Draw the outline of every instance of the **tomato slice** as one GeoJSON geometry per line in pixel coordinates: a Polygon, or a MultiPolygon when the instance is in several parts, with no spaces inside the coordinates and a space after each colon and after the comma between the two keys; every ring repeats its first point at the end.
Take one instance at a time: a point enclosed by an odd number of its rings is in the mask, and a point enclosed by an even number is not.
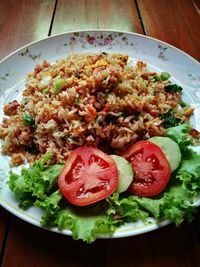
{"type": "Polygon", "coordinates": [[[91,147],[81,147],[76,149],[71,152],[61,173],[58,180],[58,185],[60,191],[69,202],[75,205],[80,206],[85,206],[99,201],[106,198],[116,190],[118,183],[118,172],[116,164],[112,158],[101,151],[95,148],[91,147]]]}
{"type": "Polygon", "coordinates": [[[129,191],[134,194],[147,197],[155,196],[163,191],[167,184],[169,180],[171,174],[171,170],[170,165],[166,157],[160,148],[160,147],[155,144],[148,141],[139,141],[126,150],[122,155],[125,158],[131,163],[134,173],[134,178],[132,183],[129,188],[129,191]]]}

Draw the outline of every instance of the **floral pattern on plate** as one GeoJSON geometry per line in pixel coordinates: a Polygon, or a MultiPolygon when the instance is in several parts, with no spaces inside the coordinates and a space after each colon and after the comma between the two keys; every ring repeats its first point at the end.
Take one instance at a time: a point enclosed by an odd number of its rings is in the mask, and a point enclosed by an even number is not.
{"type": "MultiPolygon", "coordinates": [[[[2,119],[3,113],[3,105],[13,99],[20,99],[22,90],[24,86],[26,74],[32,71],[37,63],[47,60],[53,62],[64,57],[69,54],[75,52],[113,52],[127,54],[133,62],[139,60],[147,62],[149,67],[157,71],[167,71],[176,82],[180,83],[186,93],[186,97],[188,101],[199,105],[200,99],[200,67],[199,63],[188,55],[174,47],[161,41],[148,37],[142,35],[125,32],[116,31],[90,30],[89,31],[71,32],[50,37],[30,44],[18,50],[0,62],[0,116],[2,119]],[[199,100],[192,93],[199,94],[199,100]]],[[[24,212],[18,208],[18,203],[9,190],[6,184],[9,170],[9,165],[8,158],[0,155],[0,204],[15,215],[35,225],[40,226],[41,211],[36,208],[32,208],[24,212]]],[[[135,235],[150,231],[157,229],[167,223],[158,224],[154,220],[150,224],[146,225],[141,223],[129,224],[119,229],[112,237],[121,237],[135,235]]],[[[70,234],[70,231],[64,231],[63,234],[70,234]]],[[[53,231],[57,231],[55,228],[53,231]]]]}
{"type": "Polygon", "coordinates": [[[41,53],[36,54],[32,54],[29,50],[28,46],[26,49],[18,54],[20,56],[28,56],[30,58],[34,61],[39,58],[41,57],[41,53]]]}
{"type": "Polygon", "coordinates": [[[134,46],[135,44],[129,41],[127,37],[124,33],[119,32],[111,33],[107,33],[93,34],[81,32],[77,32],[71,35],[69,42],[64,42],[64,46],[69,46],[73,47],[74,46],[78,43],[81,44],[81,47],[86,49],[91,46],[95,47],[99,47],[104,46],[107,48],[112,48],[114,45],[119,44],[121,43],[126,45],[127,46],[134,46]]]}

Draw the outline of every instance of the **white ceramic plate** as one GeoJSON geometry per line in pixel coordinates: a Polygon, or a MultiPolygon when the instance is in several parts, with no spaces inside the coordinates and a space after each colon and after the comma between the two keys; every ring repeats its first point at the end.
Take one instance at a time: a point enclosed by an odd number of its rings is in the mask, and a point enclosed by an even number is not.
{"type": "MultiPolygon", "coordinates": [[[[3,105],[14,99],[19,100],[24,86],[26,74],[32,71],[36,64],[46,60],[52,63],[74,52],[115,52],[128,54],[132,62],[139,60],[145,61],[150,69],[160,72],[165,71],[171,74],[173,80],[183,87],[183,99],[195,106],[195,112],[192,121],[196,129],[200,130],[200,110],[199,106],[200,100],[200,64],[190,56],[176,48],[170,45],[158,40],[141,35],[125,32],[102,30],[90,30],[88,31],[70,32],[50,37],[30,44],[18,50],[10,55],[0,62],[0,120],[3,116],[3,105]]],[[[4,156],[0,155],[0,205],[1,205],[15,215],[30,223],[40,227],[40,218],[42,214],[41,210],[33,207],[26,211],[19,209],[18,204],[14,196],[9,190],[6,181],[8,179],[9,165],[9,158],[4,156]]],[[[111,236],[100,236],[103,237],[122,237],[135,235],[154,230],[168,223],[167,220],[158,225],[155,220],[149,219],[149,223],[145,224],[140,222],[126,225],[120,228],[111,236]]],[[[70,235],[70,231],[63,231],[63,234],[70,235]]],[[[51,230],[59,232],[56,228],[51,230]]]]}

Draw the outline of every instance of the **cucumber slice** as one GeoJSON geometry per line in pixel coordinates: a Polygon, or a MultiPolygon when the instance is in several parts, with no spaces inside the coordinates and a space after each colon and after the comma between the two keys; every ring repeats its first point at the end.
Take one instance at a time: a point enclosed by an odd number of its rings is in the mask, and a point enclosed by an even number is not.
{"type": "Polygon", "coordinates": [[[116,155],[110,155],[115,162],[117,166],[119,174],[119,178],[117,190],[115,190],[119,193],[125,192],[127,190],[131,183],[132,183],[134,174],[132,168],[131,164],[124,158],[116,155]]]}
{"type": "Polygon", "coordinates": [[[161,148],[169,162],[171,167],[171,170],[172,172],[177,169],[181,161],[181,152],[179,147],[177,143],[168,137],[164,137],[156,136],[151,138],[147,141],[149,141],[156,144],[157,145],[161,148]]]}

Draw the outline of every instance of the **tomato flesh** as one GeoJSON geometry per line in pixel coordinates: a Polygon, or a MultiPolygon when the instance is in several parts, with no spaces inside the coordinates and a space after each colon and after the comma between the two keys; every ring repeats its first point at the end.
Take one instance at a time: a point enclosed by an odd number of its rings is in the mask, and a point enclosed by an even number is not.
{"type": "Polygon", "coordinates": [[[68,201],[73,204],[79,206],[85,206],[96,202],[106,198],[116,190],[118,183],[118,172],[116,164],[112,158],[101,151],[95,148],[91,147],[80,147],[71,152],[67,161],[59,177],[58,182],[59,188],[61,192],[68,201]]]}
{"type": "Polygon", "coordinates": [[[163,191],[167,184],[170,178],[171,172],[170,165],[166,157],[160,148],[160,147],[155,144],[148,141],[139,141],[132,146],[121,155],[128,160],[131,164],[134,172],[134,178],[132,183],[129,188],[129,191],[134,194],[141,196],[150,197],[157,195],[163,191]]]}

